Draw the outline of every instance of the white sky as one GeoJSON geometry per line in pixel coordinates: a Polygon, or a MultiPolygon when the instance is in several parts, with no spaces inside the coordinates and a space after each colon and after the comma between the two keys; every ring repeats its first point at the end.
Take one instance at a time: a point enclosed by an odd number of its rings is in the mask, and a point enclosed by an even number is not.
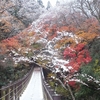
{"type": "MultiPolygon", "coordinates": [[[[55,6],[57,0],[46,0],[42,0],[45,7],[47,6],[47,2],[50,1],[52,6],[55,6]]],[[[73,1],[71,0],[58,0],[58,1],[62,2],[67,1],[73,1]]]]}
{"type": "Polygon", "coordinates": [[[47,2],[50,1],[52,6],[54,6],[56,4],[56,0],[42,0],[45,7],[46,5],[47,7],[47,2]]]}

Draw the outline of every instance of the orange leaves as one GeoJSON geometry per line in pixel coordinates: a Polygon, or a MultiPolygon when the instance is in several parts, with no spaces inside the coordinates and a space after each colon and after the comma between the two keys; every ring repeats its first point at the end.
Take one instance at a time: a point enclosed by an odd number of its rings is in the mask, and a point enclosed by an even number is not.
{"type": "Polygon", "coordinates": [[[75,38],[70,37],[67,37],[63,38],[56,43],[55,48],[60,49],[58,48],[63,47],[67,45],[73,46],[72,47],[76,45],[76,43],[74,39],[75,38]]]}
{"type": "Polygon", "coordinates": [[[0,47],[0,53],[2,53],[3,54],[12,49],[17,49],[21,47],[21,45],[18,41],[16,36],[14,36],[14,37],[3,40],[0,44],[1,49],[0,47]]]}
{"type": "MultiPolygon", "coordinates": [[[[6,39],[2,41],[1,41],[0,45],[1,49],[0,47],[0,53],[4,53],[4,54],[11,50],[18,50],[16,52],[23,54],[25,53],[23,52],[26,52],[28,48],[33,41],[32,38],[34,37],[35,33],[34,31],[30,31],[27,29],[25,30],[21,33],[17,35],[10,38],[6,39]]],[[[36,39],[39,37],[34,38],[36,39]]]]}
{"type": "Polygon", "coordinates": [[[68,31],[70,29],[66,26],[63,26],[59,28],[60,33],[62,31],[68,31]]]}
{"type": "Polygon", "coordinates": [[[62,32],[62,31],[69,32],[75,32],[76,28],[72,25],[68,25],[70,26],[63,26],[59,27],[59,31],[62,32]]]}
{"type": "Polygon", "coordinates": [[[81,40],[79,41],[85,44],[89,43],[91,41],[95,38],[99,36],[99,33],[100,27],[97,21],[98,20],[92,19],[88,19],[86,20],[81,24],[81,28],[79,29],[77,29],[76,33],[75,31],[75,35],[81,40]]]}
{"type": "Polygon", "coordinates": [[[35,32],[34,31],[30,31],[28,34],[29,38],[30,37],[35,35],[35,32]]]}
{"type": "Polygon", "coordinates": [[[18,47],[19,45],[17,40],[13,38],[10,38],[2,41],[6,46],[11,47],[18,47]]]}
{"type": "Polygon", "coordinates": [[[80,31],[76,33],[77,37],[82,39],[80,40],[84,42],[83,43],[87,44],[87,43],[91,41],[98,36],[96,33],[89,33],[82,31],[80,31]]]}
{"type": "Polygon", "coordinates": [[[55,37],[57,36],[57,29],[56,25],[51,26],[51,27],[47,25],[46,26],[45,31],[48,32],[47,37],[50,41],[51,40],[55,37]]]}

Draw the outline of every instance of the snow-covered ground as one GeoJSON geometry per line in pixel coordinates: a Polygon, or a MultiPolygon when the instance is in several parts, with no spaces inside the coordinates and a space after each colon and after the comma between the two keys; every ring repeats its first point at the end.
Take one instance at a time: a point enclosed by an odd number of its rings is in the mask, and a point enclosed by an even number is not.
{"type": "Polygon", "coordinates": [[[35,68],[30,81],[26,89],[20,98],[20,100],[44,100],[43,95],[42,85],[41,76],[40,68],[35,68]]]}

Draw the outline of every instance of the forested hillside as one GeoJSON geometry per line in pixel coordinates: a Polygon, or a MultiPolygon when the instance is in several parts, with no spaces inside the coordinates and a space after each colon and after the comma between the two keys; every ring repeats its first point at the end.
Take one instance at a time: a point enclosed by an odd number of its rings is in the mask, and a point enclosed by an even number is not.
{"type": "MultiPolygon", "coordinates": [[[[59,78],[65,87],[68,88],[68,93],[65,94],[67,99],[68,100],[100,100],[100,46],[100,13],[100,1],[98,0],[76,0],[69,3],[59,4],[54,7],[47,10],[34,21],[34,20],[38,14],[33,18],[33,11],[28,14],[27,11],[28,9],[25,10],[26,5],[25,5],[18,10],[17,15],[18,13],[17,18],[22,20],[20,21],[25,24],[23,25],[29,25],[28,27],[18,34],[12,37],[5,39],[0,42],[0,65],[1,71],[10,67],[11,69],[20,68],[19,66],[21,66],[29,64],[33,62],[34,61],[43,67],[49,69],[53,72],[55,72],[57,78],[59,78]],[[26,13],[22,14],[23,16],[19,15],[26,10],[26,13]],[[28,24],[27,23],[27,18],[29,18],[28,24]],[[32,19],[33,21],[31,24],[32,19]]],[[[37,9],[37,6],[33,5],[32,6],[33,2],[30,6],[31,6],[37,9]]],[[[8,27],[11,27],[12,23],[10,26],[7,22],[8,27]]],[[[49,78],[50,77],[54,74],[49,74],[49,78]]],[[[0,30],[0,34],[3,34],[2,30],[1,32],[0,30]]],[[[9,31],[8,29],[5,31],[9,31]]]]}
{"type": "Polygon", "coordinates": [[[0,0],[0,41],[7,38],[8,37],[10,37],[14,36],[19,33],[24,29],[30,25],[31,23],[37,19],[38,19],[39,16],[45,12],[45,9],[40,5],[39,4],[39,3],[34,0],[0,0]]]}

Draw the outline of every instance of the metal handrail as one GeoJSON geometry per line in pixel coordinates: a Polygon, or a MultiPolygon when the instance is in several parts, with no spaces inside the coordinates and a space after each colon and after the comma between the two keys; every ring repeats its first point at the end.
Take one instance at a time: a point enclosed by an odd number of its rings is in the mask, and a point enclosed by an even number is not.
{"type": "MultiPolygon", "coordinates": [[[[33,72],[33,67],[31,67],[31,70],[21,79],[20,79],[17,81],[6,86],[3,86],[0,90],[1,93],[0,100],[19,100],[20,95],[21,96],[29,82],[30,79],[33,72]]],[[[45,100],[61,100],[59,99],[54,99],[53,95],[52,95],[47,86],[45,82],[45,79],[44,74],[41,66],[41,76],[42,82],[43,90],[46,96],[45,100]]],[[[40,65],[39,65],[35,63],[34,62],[34,66],[40,67],[40,65]]]]}
{"type": "Polygon", "coordinates": [[[47,88],[45,83],[45,79],[44,74],[42,69],[41,67],[41,72],[42,80],[43,90],[46,95],[46,96],[45,100],[47,98],[49,100],[53,100],[53,99],[47,88]]]}
{"type": "Polygon", "coordinates": [[[49,88],[47,87],[44,74],[42,69],[41,67],[41,71],[42,81],[44,93],[46,94],[45,100],[61,100],[61,95],[57,94],[54,93],[56,92],[51,93],[50,91],[52,91],[49,89],[53,89],[51,87],[49,88]]]}
{"type": "Polygon", "coordinates": [[[31,77],[33,71],[33,67],[31,67],[31,70],[21,79],[20,79],[17,81],[13,83],[6,86],[4,86],[0,89],[1,95],[0,100],[14,100],[18,100],[20,96],[23,92],[25,89],[25,88],[28,84],[31,77]],[[6,98],[7,98],[8,99],[6,99],[6,98]],[[14,98],[15,98],[16,99],[14,99],[14,98]]]}

